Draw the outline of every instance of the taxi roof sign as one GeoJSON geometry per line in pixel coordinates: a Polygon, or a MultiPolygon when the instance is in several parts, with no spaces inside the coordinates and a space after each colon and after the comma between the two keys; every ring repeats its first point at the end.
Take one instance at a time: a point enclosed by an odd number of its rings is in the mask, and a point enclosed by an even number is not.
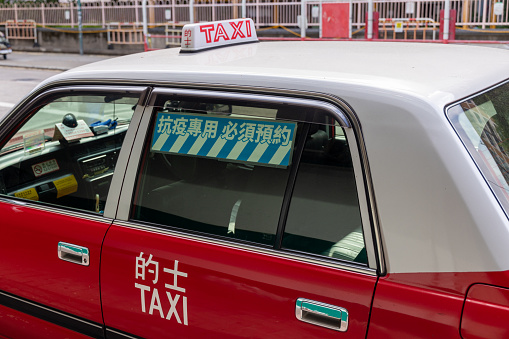
{"type": "Polygon", "coordinates": [[[253,20],[249,18],[237,19],[211,22],[191,24],[185,25],[182,30],[181,52],[195,52],[207,49],[231,45],[258,41],[256,31],[253,20]]]}

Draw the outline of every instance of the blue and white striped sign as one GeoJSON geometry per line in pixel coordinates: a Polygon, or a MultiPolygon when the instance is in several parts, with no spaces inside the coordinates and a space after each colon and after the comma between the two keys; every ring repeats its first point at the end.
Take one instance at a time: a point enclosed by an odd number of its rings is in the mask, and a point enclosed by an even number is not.
{"type": "Polygon", "coordinates": [[[171,113],[158,113],[150,151],[172,153],[238,161],[274,166],[287,167],[290,163],[296,127],[296,123],[288,122],[257,120],[251,120],[239,118],[171,113]]]}

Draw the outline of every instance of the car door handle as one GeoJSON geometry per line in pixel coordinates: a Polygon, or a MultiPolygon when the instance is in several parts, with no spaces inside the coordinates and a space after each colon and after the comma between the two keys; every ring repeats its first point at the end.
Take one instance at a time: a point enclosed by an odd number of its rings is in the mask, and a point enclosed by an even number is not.
{"type": "Polygon", "coordinates": [[[295,314],[297,319],[301,321],[324,327],[338,331],[343,332],[347,331],[348,325],[348,311],[344,308],[311,300],[302,298],[298,298],[296,302],[295,314]]]}
{"type": "Polygon", "coordinates": [[[67,243],[63,242],[58,242],[58,257],[62,260],[86,266],[89,266],[89,252],[88,248],[67,243]]]}

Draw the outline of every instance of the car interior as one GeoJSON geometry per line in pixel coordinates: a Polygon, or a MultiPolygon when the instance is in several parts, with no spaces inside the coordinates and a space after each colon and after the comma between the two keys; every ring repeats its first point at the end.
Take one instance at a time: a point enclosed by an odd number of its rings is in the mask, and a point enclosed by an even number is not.
{"type": "Polygon", "coordinates": [[[112,100],[110,96],[72,97],[61,98],[39,109],[32,117],[3,147],[0,152],[0,194],[39,201],[45,203],[99,213],[103,212],[107,195],[119,153],[137,98],[133,96],[127,97],[117,97],[112,100]],[[58,127],[71,117],[77,121],[83,121],[89,133],[83,137],[68,141],[58,133],[58,127]],[[94,128],[93,123],[103,124],[101,128],[94,128]]]}

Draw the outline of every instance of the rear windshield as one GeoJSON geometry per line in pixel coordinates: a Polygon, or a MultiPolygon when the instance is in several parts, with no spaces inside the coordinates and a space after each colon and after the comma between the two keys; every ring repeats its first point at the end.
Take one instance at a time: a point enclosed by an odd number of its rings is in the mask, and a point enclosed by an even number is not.
{"type": "Polygon", "coordinates": [[[509,82],[468,99],[450,108],[447,113],[454,127],[462,139],[507,213],[509,212],[509,82]]]}

